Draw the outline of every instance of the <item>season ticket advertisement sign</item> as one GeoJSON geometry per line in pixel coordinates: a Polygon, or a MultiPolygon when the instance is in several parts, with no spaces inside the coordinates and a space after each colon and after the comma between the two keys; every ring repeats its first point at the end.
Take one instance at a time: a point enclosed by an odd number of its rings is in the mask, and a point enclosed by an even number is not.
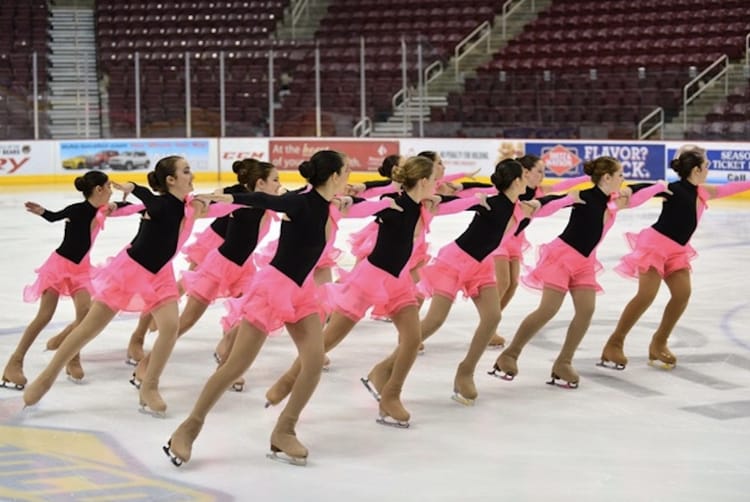
{"type": "Polygon", "coordinates": [[[525,153],[539,156],[546,163],[546,174],[551,177],[574,177],[583,175],[583,165],[585,161],[594,159],[601,156],[611,156],[622,163],[626,180],[634,180],[653,181],[665,178],[665,151],[664,144],[650,143],[591,142],[579,141],[567,141],[565,142],[525,142],[525,153]]]}
{"type": "MultiPolygon", "coordinates": [[[[707,180],[708,183],[721,184],[736,181],[750,181],[750,145],[742,143],[711,143],[700,143],[696,145],[706,150],[706,156],[710,162],[707,180]]],[[[674,142],[667,142],[667,176],[670,181],[676,180],[678,176],[669,166],[670,161],[675,158],[679,149],[686,143],[674,142]]]]}
{"type": "Polygon", "coordinates": [[[270,139],[269,144],[270,161],[280,170],[296,170],[303,161],[308,160],[317,152],[323,150],[335,150],[346,154],[349,158],[349,165],[352,171],[369,172],[376,172],[385,157],[399,153],[399,145],[398,141],[387,140],[383,141],[375,140],[353,140],[347,141],[340,138],[328,140],[327,139],[270,139]]]}

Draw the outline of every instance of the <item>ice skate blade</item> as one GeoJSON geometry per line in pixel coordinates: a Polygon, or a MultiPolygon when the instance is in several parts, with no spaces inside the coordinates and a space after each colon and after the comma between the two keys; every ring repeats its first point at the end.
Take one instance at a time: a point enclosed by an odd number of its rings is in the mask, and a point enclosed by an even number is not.
{"type": "Polygon", "coordinates": [[[286,454],[280,450],[273,448],[272,451],[266,454],[267,458],[278,462],[285,463],[290,465],[299,466],[307,466],[307,459],[303,457],[292,457],[286,454]]]}
{"type": "Polygon", "coordinates": [[[474,406],[475,402],[475,399],[469,399],[463,396],[459,393],[454,391],[453,396],[452,394],[451,399],[465,406],[474,406]]]}
{"type": "Polygon", "coordinates": [[[382,322],[387,323],[391,323],[393,322],[391,318],[386,316],[382,316],[372,315],[371,318],[374,321],[382,322]]]}
{"type": "Polygon", "coordinates": [[[236,382],[232,384],[231,389],[232,391],[237,392],[243,392],[245,383],[240,382],[236,382]]]}
{"type": "Polygon", "coordinates": [[[166,411],[160,411],[154,410],[149,407],[144,403],[140,403],[139,412],[157,418],[166,418],[166,411]]]}
{"type": "Polygon", "coordinates": [[[577,389],[579,386],[578,382],[567,382],[553,374],[550,380],[545,382],[546,384],[566,389],[577,389]],[[565,382],[560,384],[558,381],[565,382]]]}
{"type": "Polygon", "coordinates": [[[401,429],[405,429],[410,427],[410,423],[393,419],[392,417],[387,416],[381,416],[375,420],[379,424],[387,426],[401,429]]]}
{"type": "Polygon", "coordinates": [[[171,439],[161,448],[164,452],[169,458],[171,462],[174,466],[179,467],[184,463],[182,459],[176,456],[171,450],[171,439]]]}
{"type": "Polygon", "coordinates": [[[139,361],[130,356],[127,356],[125,362],[126,365],[135,366],[137,366],[139,362],[139,361]]]}
{"type": "Polygon", "coordinates": [[[492,370],[488,371],[487,374],[495,377],[501,380],[511,381],[515,378],[515,374],[512,374],[504,372],[496,365],[494,365],[492,370]]]}
{"type": "Polygon", "coordinates": [[[649,360],[648,364],[653,367],[669,371],[673,370],[676,366],[676,363],[668,363],[658,360],[649,360]]]}
{"type": "Polygon", "coordinates": [[[360,380],[365,387],[375,400],[379,402],[380,400],[380,395],[379,393],[371,383],[369,379],[365,377],[361,377],[360,380]]]}
{"type": "Polygon", "coordinates": [[[3,379],[0,383],[0,387],[18,391],[24,390],[25,386],[24,384],[17,384],[12,382],[8,380],[3,379]]]}
{"type": "Polygon", "coordinates": [[[596,366],[608,369],[620,371],[624,370],[627,366],[622,364],[609,361],[601,360],[600,362],[596,363],[596,366]]]}
{"type": "Polygon", "coordinates": [[[133,374],[129,380],[129,383],[135,387],[136,389],[140,389],[141,383],[141,382],[138,378],[137,380],[136,376],[134,372],[133,374]]]}

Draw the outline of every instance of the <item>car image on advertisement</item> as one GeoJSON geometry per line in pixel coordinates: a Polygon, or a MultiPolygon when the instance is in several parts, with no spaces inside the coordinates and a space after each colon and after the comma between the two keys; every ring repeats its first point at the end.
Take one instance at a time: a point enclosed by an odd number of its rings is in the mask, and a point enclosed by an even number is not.
{"type": "Polygon", "coordinates": [[[109,167],[109,161],[111,158],[119,155],[119,152],[115,150],[101,150],[92,155],[86,156],[86,165],[88,168],[99,169],[105,169],[109,167]]]}
{"type": "Polygon", "coordinates": [[[150,161],[146,153],[142,151],[126,151],[108,159],[108,164],[111,169],[118,170],[122,170],[145,169],[149,167],[150,161]]]}
{"type": "Polygon", "coordinates": [[[87,167],[86,158],[85,156],[77,156],[69,158],[62,160],[62,167],[65,169],[83,169],[87,167]]]}

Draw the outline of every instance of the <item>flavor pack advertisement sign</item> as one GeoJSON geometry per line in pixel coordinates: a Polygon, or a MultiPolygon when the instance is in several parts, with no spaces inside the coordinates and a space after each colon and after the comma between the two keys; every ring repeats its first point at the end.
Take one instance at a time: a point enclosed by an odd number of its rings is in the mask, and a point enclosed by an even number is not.
{"type": "Polygon", "coordinates": [[[385,157],[399,153],[399,143],[395,141],[355,140],[347,141],[339,139],[335,140],[315,139],[303,140],[295,139],[291,140],[273,139],[269,141],[270,162],[275,165],[278,170],[296,170],[303,161],[308,160],[317,152],[323,150],[333,150],[348,154],[350,170],[365,172],[370,171],[375,173],[385,157]]]}
{"type": "Polygon", "coordinates": [[[0,176],[13,175],[42,174],[55,174],[53,159],[55,143],[50,141],[2,141],[0,144],[0,176]]]}
{"type": "Polygon", "coordinates": [[[441,156],[447,174],[472,173],[479,170],[477,176],[488,177],[494,172],[494,167],[500,160],[517,157],[523,155],[523,145],[522,141],[479,139],[402,139],[401,144],[401,154],[408,157],[416,155],[424,151],[432,151],[437,153],[441,156]]]}
{"type": "Polygon", "coordinates": [[[142,171],[151,170],[160,159],[167,156],[176,155],[186,158],[193,172],[216,170],[216,166],[211,164],[210,159],[215,159],[215,154],[211,155],[211,142],[215,151],[216,140],[200,139],[140,139],[136,140],[104,140],[82,141],[61,141],[59,157],[63,171],[76,171],[94,169],[121,171],[128,171],[137,170],[142,171]]]}
{"type": "Polygon", "coordinates": [[[548,143],[527,142],[525,153],[539,156],[546,163],[546,174],[551,177],[574,177],[583,175],[583,162],[602,156],[609,156],[618,160],[623,166],[624,175],[627,180],[638,180],[653,181],[665,178],[665,149],[663,144],[603,142],[572,142],[548,143]]]}
{"type": "Polygon", "coordinates": [[[254,159],[265,162],[269,161],[269,140],[261,138],[223,138],[219,140],[219,167],[222,173],[231,173],[233,162],[245,159],[254,159]]]}
{"type": "MultiPolygon", "coordinates": [[[[707,183],[722,184],[730,182],[750,180],[750,145],[739,143],[709,143],[696,145],[706,150],[706,156],[710,162],[708,172],[707,183]]],[[[667,144],[667,165],[677,156],[678,149],[684,146],[684,143],[671,142],[667,144]]],[[[667,171],[668,180],[673,181],[679,178],[677,174],[668,166],[667,171]]]]}

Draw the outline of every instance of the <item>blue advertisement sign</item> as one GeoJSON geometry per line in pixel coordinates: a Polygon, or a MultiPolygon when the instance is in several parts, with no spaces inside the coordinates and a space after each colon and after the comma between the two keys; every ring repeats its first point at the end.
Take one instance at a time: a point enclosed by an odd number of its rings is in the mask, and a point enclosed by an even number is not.
{"type": "Polygon", "coordinates": [[[663,144],[625,143],[599,142],[578,142],[572,141],[559,143],[547,142],[542,143],[530,142],[525,143],[525,153],[539,156],[546,164],[546,175],[553,177],[574,177],[583,175],[583,162],[602,156],[610,156],[618,160],[623,165],[624,175],[627,180],[638,180],[653,181],[665,178],[665,148],[663,144]]]}
{"type": "MultiPolygon", "coordinates": [[[[706,149],[706,153],[707,157],[710,162],[706,182],[714,184],[722,184],[737,181],[746,181],[750,179],[750,145],[746,146],[735,143],[731,144],[714,143],[709,145],[701,145],[701,147],[706,149]]],[[[668,146],[667,151],[668,163],[675,158],[678,151],[676,147],[668,146]]],[[[674,171],[668,168],[668,180],[676,180],[678,177],[674,171]]]]}
{"type": "Polygon", "coordinates": [[[60,158],[63,170],[106,169],[127,171],[134,170],[151,170],[161,158],[172,155],[184,156],[188,161],[193,171],[204,171],[209,169],[209,139],[140,139],[138,140],[104,140],[82,141],[60,141],[60,158]]]}

